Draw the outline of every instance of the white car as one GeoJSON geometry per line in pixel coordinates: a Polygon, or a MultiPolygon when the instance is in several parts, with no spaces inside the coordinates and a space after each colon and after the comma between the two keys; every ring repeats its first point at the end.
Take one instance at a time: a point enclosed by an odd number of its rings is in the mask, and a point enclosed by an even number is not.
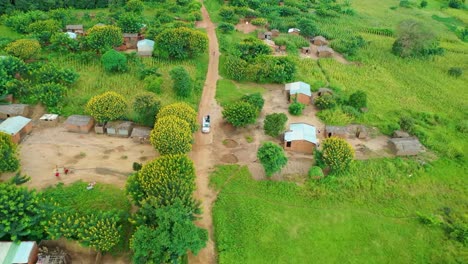
{"type": "Polygon", "coordinates": [[[202,133],[209,133],[210,131],[210,115],[206,115],[208,116],[204,116],[202,120],[202,133]]]}

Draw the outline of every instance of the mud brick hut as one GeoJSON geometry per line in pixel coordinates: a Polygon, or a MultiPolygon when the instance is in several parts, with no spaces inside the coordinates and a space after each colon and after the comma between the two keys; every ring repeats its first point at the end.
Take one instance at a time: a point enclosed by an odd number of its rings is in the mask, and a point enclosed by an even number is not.
{"type": "Polygon", "coordinates": [[[313,38],[312,39],[312,43],[317,46],[325,46],[329,44],[327,40],[326,41],[325,37],[321,36],[317,36],[313,38]]]}
{"type": "Polygon", "coordinates": [[[266,39],[271,40],[272,38],[272,34],[273,36],[272,32],[268,31],[266,32],[258,32],[257,37],[262,40],[266,39]]]}
{"type": "Polygon", "coordinates": [[[23,241],[18,243],[14,242],[0,242],[0,263],[17,264],[35,264],[38,258],[38,247],[35,241],[23,241]]]}
{"type": "Polygon", "coordinates": [[[309,47],[302,47],[301,49],[301,53],[304,54],[308,55],[311,54],[311,48],[309,47]]]}
{"type": "Polygon", "coordinates": [[[68,117],[66,121],[65,122],[65,128],[66,128],[68,132],[83,133],[89,133],[89,131],[93,128],[94,124],[94,120],[92,117],[83,115],[73,115],[69,117],[68,117]]]}
{"type": "Polygon", "coordinates": [[[319,46],[317,49],[317,56],[321,58],[328,57],[329,57],[333,56],[334,52],[333,49],[327,46],[319,46]]]}
{"type": "Polygon", "coordinates": [[[31,132],[32,128],[32,124],[31,119],[21,116],[14,116],[16,117],[11,117],[5,120],[4,122],[0,123],[0,132],[6,133],[6,134],[10,135],[13,142],[17,144],[28,134],[31,132]]]}
{"type": "Polygon", "coordinates": [[[83,25],[66,25],[66,30],[67,32],[71,32],[79,35],[83,35],[84,34],[84,30],[83,25]]]}
{"type": "Polygon", "coordinates": [[[333,91],[331,89],[327,88],[319,88],[317,92],[317,96],[319,96],[319,97],[326,94],[333,95],[333,91]]]}
{"type": "Polygon", "coordinates": [[[339,137],[345,139],[350,135],[350,132],[348,128],[344,126],[326,126],[325,129],[325,136],[326,138],[333,137],[339,137]]]}
{"type": "Polygon", "coordinates": [[[288,34],[295,35],[299,35],[300,33],[300,29],[296,28],[289,28],[288,30],[288,34]]]}
{"type": "Polygon", "coordinates": [[[416,137],[410,137],[408,138],[393,138],[389,140],[389,143],[391,148],[397,156],[410,156],[417,155],[422,152],[424,151],[424,147],[422,145],[416,137]]]}
{"type": "Polygon", "coordinates": [[[136,33],[123,33],[123,46],[124,44],[127,49],[135,49],[137,48],[138,38],[138,34],[136,33]]]}
{"type": "Polygon", "coordinates": [[[29,114],[29,106],[25,104],[8,104],[6,105],[0,105],[0,119],[6,119],[10,117],[18,116],[22,116],[27,117],[29,114]]]}
{"type": "Polygon", "coordinates": [[[291,103],[296,101],[303,104],[308,105],[311,103],[311,99],[312,95],[309,84],[302,82],[294,82],[292,83],[287,83],[285,86],[285,90],[287,93],[288,101],[291,103]]]}
{"type": "Polygon", "coordinates": [[[112,121],[114,122],[109,122],[106,124],[107,134],[111,136],[128,137],[129,137],[132,131],[133,127],[133,123],[128,121],[112,121]]]}
{"type": "Polygon", "coordinates": [[[134,127],[131,134],[130,138],[136,143],[142,143],[140,144],[146,143],[150,143],[150,140],[151,128],[145,127],[134,127]]]}
{"type": "Polygon", "coordinates": [[[303,123],[295,123],[290,125],[289,131],[284,134],[284,149],[287,150],[309,154],[312,154],[318,142],[316,135],[316,128],[311,125],[303,123]]]}

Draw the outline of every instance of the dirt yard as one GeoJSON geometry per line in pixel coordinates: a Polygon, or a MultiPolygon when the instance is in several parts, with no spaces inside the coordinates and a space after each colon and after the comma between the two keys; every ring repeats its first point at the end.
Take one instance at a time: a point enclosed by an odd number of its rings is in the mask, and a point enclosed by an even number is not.
{"type": "Polygon", "coordinates": [[[255,31],[258,27],[248,22],[242,22],[244,23],[239,23],[234,27],[239,31],[245,33],[243,34],[248,34],[255,31]]]}
{"type": "MultiPolygon", "coordinates": [[[[300,53],[300,57],[303,58],[310,58],[316,60],[320,59],[319,58],[317,54],[317,50],[318,46],[312,44],[308,47],[310,47],[310,53],[308,54],[300,53]]],[[[335,51],[331,57],[332,58],[339,62],[343,64],[353,64],[353,62],[348,61],[344,56],[339,53],[335,51]]]]}
{"type": "Polygon", "coordinates": [[[103,135],[69,133],[61,124],[56,127],[39,129],[33,129],[32,133],[20,144],[20,155],[22,172],[32,177],[26,185],[32,188],[42,189],[60,182],[67,184],[80,180],[87,182],[93,182],[111,184],[123,188],[126,182],[127,177],[132,171],[132,162],[143,162],[154,158],[156,153],[152,146],[135,143],[130,138],[120,138],[103,135]],[[56,165],[58,166],[60,174],[58,178],[54,175],[56,165]],[[64,166],[72,171],[67,176],[63,172],[64,166]]]}

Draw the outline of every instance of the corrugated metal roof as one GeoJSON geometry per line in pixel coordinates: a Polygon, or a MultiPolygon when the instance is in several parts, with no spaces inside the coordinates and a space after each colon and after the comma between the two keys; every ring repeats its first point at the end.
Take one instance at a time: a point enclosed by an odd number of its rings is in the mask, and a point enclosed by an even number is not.
{"type": "Polygon", "coordinates": [[[305,140],[313,143],[316,144],[318,143],[316,136],[316,129],[314,126],[303,123],[296,123],[290,125],[290,131],[286,132],[284,138],[284,140],[288,142],[296,140],[305,140]]]}
{"type": "Polygon", "coordinates": [[[19,246],[13,259],[13,263],[28,263],[29,257],[35,245],[35,242],[31,241],[27,241],[25,242],[21,242],[19,246]]]}
{"type": "Polygon", "coordinates": [[[149,48],[153,49],[155,42],[151,40],[147,39],[143,39],[145,40],[141,40],[137,42],[137,45],[138,49],[149,49],[149,48]]]}
{"type": "Polygon", "coordinates": [[[0,263],[7,263],[7,257],[9,250],[10,252],[10,247],[11,247],[13,243],[11,242],[0,242],[0,263]]]}
{"type": "Polygon", "coordinates": [[[8,134],[13,135],[17,133],[30,122],[31,122],[31,119],[20,116],[16,116],[14,117],[10,117],[0,124],[0,131],[1,131],[8,134]]]}
{"type": "Polygon", "coordinates": [[[300,81],[299,82],[295,82],[286,84],[284,89],[289,91],[291,95],[300,93],[303,94],[310,96],[313,94],[311,94],[310,85],[304,82],[300,81]]]}

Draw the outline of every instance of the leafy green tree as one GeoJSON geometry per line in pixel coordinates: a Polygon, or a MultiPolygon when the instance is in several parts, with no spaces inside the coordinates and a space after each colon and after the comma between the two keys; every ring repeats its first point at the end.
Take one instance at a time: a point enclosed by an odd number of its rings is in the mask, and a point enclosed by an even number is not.
{"type": "Polygon", "coordinates": [[[354,151],[349,143],[344,140],[344,139],[336,137],[332,137],[325,139],[322,143],[322,159],[325,163],[333,172],[340,173],[345,172],[349,167],[354,157],[354,151]]]}
{"type": "Polygon", "coordinates": [[[151,133],[150,138],[151,143],[156,150],[162,155],[175,154],[181,154],[188,153],[192,148],[192,133],[189,124],[185,121],[173,115],[168,115],[157,119],[155,126],[151,133]]]}
{"type": "Polygon", "coordinates": [[[308,177],[310,178],[315,177],[324,177],[323,169],[318,166],[313,166],[309,169],[308,173],[308,177]]]}
{"type": "Polygon", "coordinates": [[[126,3],[125,8],[125,10],[128,12],[133,12],[139,14],[140,14],[143,12],[144,8],[144,4],[142,1],[138,0],[130,0],[126,3]]]}
{"type": "Polygon", "coordinates": [[[208,45],[208,39],[206,34],[194,29],[190,29],[185,27],[180,27],[178,28],[172,28],[164,30],[163,32],[156,36],[155,41],[155,54],[163,58],[168,58],[183,59],[192,58],[202,54],[207,51],[208,45]]]}
{"type": "Polygon", "coordinates": [[[136,96],[133,103],[133,109],[138,115],[139,120],[145,125],[150,126],[154,126],[155,118],[159,111],[161,106],[161,103],[153,93],[149,92],[145,92],[136,96]]]}
{"type": "Polygon", "coordinates": [[[195,132],[197,128],[197,113],[191,106],[184,102],[176,102],[178,103],[174,103],[164,106],[159,113],[158,112],[157,119],[159,119],[168,116],[175,116],[183,120],[188,123],[191,129],[191,132],[195,132]]]}
{"type": "Polygon", "coordinates": [[[61,27],[57,21],[50,19],[46,20],[36,21],[28,26],[28,32],[38,39],[41,43],[47,43],[49,42],[52,35],[57,32],[60,32],[61,28],[61,27]]]}
{"type": "Polygon", "coordinates": [[[283,83],[291,81],[294,77],[296,70],[296,66],[294,62],[288,57],[267,56],[261,56],[256,58],[253,65],[252,64],[249,66],[256,68],[251,74],[254,75],[249,79],[259,82],[263,83],[268,82],[279,83],[283,83]]]}
{"type": "Polygon", "coordinates": [[[127,185],[127,191],[137,205],[142,205],[144,200],[152,197],[155,199],[152,204],[157,207],[169,206],[179,199],[186,208],[194,211],[198,208],[198,204],[193,197],[193,192],[195,189],[195,171],[193,163],[186,155],[178,154],[180,155],[167,155],[159,157],[143,166],[141,170],[137,172],[132,180],[127,185]]]}
{"type": "Polygon", "coordinates": [[[111,50],[106,51],[101,58],[101,61],[103,65],[105,70],[109,72],[124,72],[128,69],[127,66],[127,59],[125,55],[115,50],[111,49],[111,50]]]}
{"type": "Polygon", "coordinates": [[[325,94],[324,94],[314,100],[314,104],[320,109],[322,110],[327,109],[331,109],[335,107],[336,107],[337,103],[335,97],[332,95],[327,93],[325,94]]]}
{"type": "Polygon", "coordinates": [[[271,177],[275,173],[280,171],[287,163],[287,158],[282,148],[276,144],[272,142],[264,142],[258,150],[257,157],[262,164],[264,168],[267,177],[271,177]]]}
{"type": "Polygon", "coordinates": [[[305,18],[298,20],[298,28],[300,29],[300,33],[302,36],[309,37],[317,35],[318,29],[314,21],[310,19],[305,18]]]}
{"type": "Polygon", "coordinates": [[[297,102],[292,102],[288,108],[289,113],[292,115],[298,116],[302,114],[302,112],[305,107],[305,105],[301,103],[297,102]]]}
{"type": "Polygon", "coordinates": [[[359,110],[360,109],[367,107],[367,94],[363,91],[357,91],[353,93],[350,96],[348,104],[353,107],[359,110]]]}
{"type": "Polygon", "coordinates": [[[427,7],[428,3],[426,0],[422,0],[420,3],[420,7],[423,8],[427,7]]]}
{"type": "Polygon", "coordinates": [[[17,149],[16,144],[13,143],[11,139],[10,135],[7,134],[3,132],[0,132],[0,155],[3,159],[0,159],[0,174],[4,172],[11,172],[16,171],[19,167],[19,163],[17,149]]]}
{"type": "Polygon", "coordinates": [[[75,83],[79,77],[78,73],[73,70],[74,69],[69,68],[65,69],[59,68],[56,64],[50,63],[45,63],[39,66],[41,67],[33,68],[30,72],[33,81],[39,84],[52,83],[56,83],[69,86],[75,83]]]}
{"type": "Polygon", "coordinates": [[[252,37],[251,37],[241,41],[241,42],[237,44],[236,48],[239,54],[241,59],[248,61],[251,61],[257,57],[261,55],[267,55],[271,54],[271,50],[269,46],[268,46],[260,40],[252,37]]]}
{"type": "Polygon", "coordinates": [[[448,2],[449,7],[457,9],[462,9],[463,5],[464,7],[465,0],[449,0],[449,4],[448,2]]]}
{"type": "Polygon", "coordinates": [[[286,127],[285,126],[288,119],[286,115],[283,113],[272,113],[274,114],[270,114],[266,115],[264,122],[264,128],[265,134],[269,135],[273,137],[278,137],[281,133],[285,131],[286,127]]]}
{"type": "Polygon", "coordinates": [[[141,16],[137,15],[133,13],[122,13],[124,14],[120,15],[117,21],[117,25],[122,29],[122,32],[127,33],[139,33],[143,23],[141,16]]]}
{"type": "Polygon", "coordinates": [[[60,104],[65,98],[67,92],[67,88],[61,84],[53,83],[45,83],[43,84],[38,84],[32,88],[32,96],[33,100],[38,101],[50,108],[56,107],[60,105],[60,104]]]}
{"type": "Polygon", "coordinates": [[[176,66],[170,71],[170,75],[173,81],[173,88],[176,94],[176,95],[181,97],[186,98],[190,96],[192,92],[192,81],[188,72],[183,66],[176,66]]]}
{"type": "Polygon", "coordinates": [[[102,94],[92,97],[88,102],[86,106],[86,110],[98,123],[103,124],[109,121],[115,120],[122,117],[125,113],[127,108],[127,103],[124,97],[116,92],[109,91],[102,94]]]}
{"type": "Polygon", "coordinates": [[[59,32],[52,35],[50,39],[50,43],[51,45],[49,46],[51,50],[62,52],[74,52],[79,50],[79,42],[75,39],[70,38],[66,33],[59,32]]]}
{"type": "Polygon", "coordinates": [[[113,48],[121,45],[123,41],[123,37],[121,29],[119,27],[111,25],[96,25],[87,31],[87,35],[85,39],[85,45],[86,45],[93,50],[101,52],[104,52],[113,48]]]}
{"type": "Polygon", "coordinates": [[[219,15],[223,20],[224,21],[230,23],[234,23],[234,24],[238,22],[238,18],[235,13],[235,9],[233,7],[227,6],[222,6],[219,11],[219,15]]]}
{"type": "Polygon", "coordinates": [[[367,43],[362,36],[356,35],[358,36],[350,36],[345,38],[341,38],[336,41],[332,41],[332,47],[337,51],[345,55],[346,56],[351,57],[355,55],[359,49],[367,45],[367,43]]]}
{"type": "Polygon", "coordinates": [[[234,31],[235,27],[233,24],[224,22],[220,22],[222,23],[219,23],[217,28],[223,33],[228,33],[234,31]]]}
{"type": "Polygon", "coordinates": [[[241,81],[246,79],[246,70],[248,66],[248,64],[246,61],[239,58],[235,56],[227,56],[226,60],[224,64],[224,68],[226,72],[227,77],[237,81],[241,81]]]}
{"type": "Polygon", "coordinates": [[[254,106],[257,110],[260,113],[264,105],[264,100],[261,94],[259,93],[252,93],[254,94],[249,94],[245,95],[240,99],[243,101],[249,103],[254,106]]]}
{"type": "Polygon", "coordinates": [[[33,57],[38,54],[41,49],[41,47],[38,41],[37,40],[27,39],[20,39],[11,43],[6,46],[5,51],[14,56],[18,57],[22,59],[29,59],[33,57]]]}
{"type": "MultiPolygon", "coordinates": [[[[11,184],[4,183],[0,183],[0,239],[18,241],[24,239],[43,239],[43,232],[40,224],[45,214],[45,213],[40,205],[40,198],[35,191],[29,191],[28,189],[11,184]]],[[[3,138],[2,134],[0,131],[0,138],[3,138]]]]}
{"type": "Polygon", "coordinates": [[[222,113],[224,119],[231,124],[236,127],[243,127],[255,123],[258,114],[256,108],[251,104],[243,101],[239,101],[229,105],[225,107],[222,113]]]}
{"type": "Polygon", "coordinates": [[[404,58],[407,57],[416,57],[432,55],[439,55],[443,54],[444,50],[440,47],[435,35],[428,27],[419,22],[412,20],[405,20],[400,23],[398,27],[398,36],[397,40],[393,43],[392,50],[394,54],[404,58]]]}
{"type": "Polygon", "coordinates": [[[157,227],[140,226],[133,235],[130,243],[130,247],[134,253],[133,258],[133,263],[178,263],[185,254],[189,251],[196,255],[201,249],[205,247],[208,239],[208,234],[206,230],[198,227],[193,223],[191,217],[181,203],[178,202],[172,205],[154,209],[155,213],[155,218],[154,222],[157,223],[157,227]]]}

